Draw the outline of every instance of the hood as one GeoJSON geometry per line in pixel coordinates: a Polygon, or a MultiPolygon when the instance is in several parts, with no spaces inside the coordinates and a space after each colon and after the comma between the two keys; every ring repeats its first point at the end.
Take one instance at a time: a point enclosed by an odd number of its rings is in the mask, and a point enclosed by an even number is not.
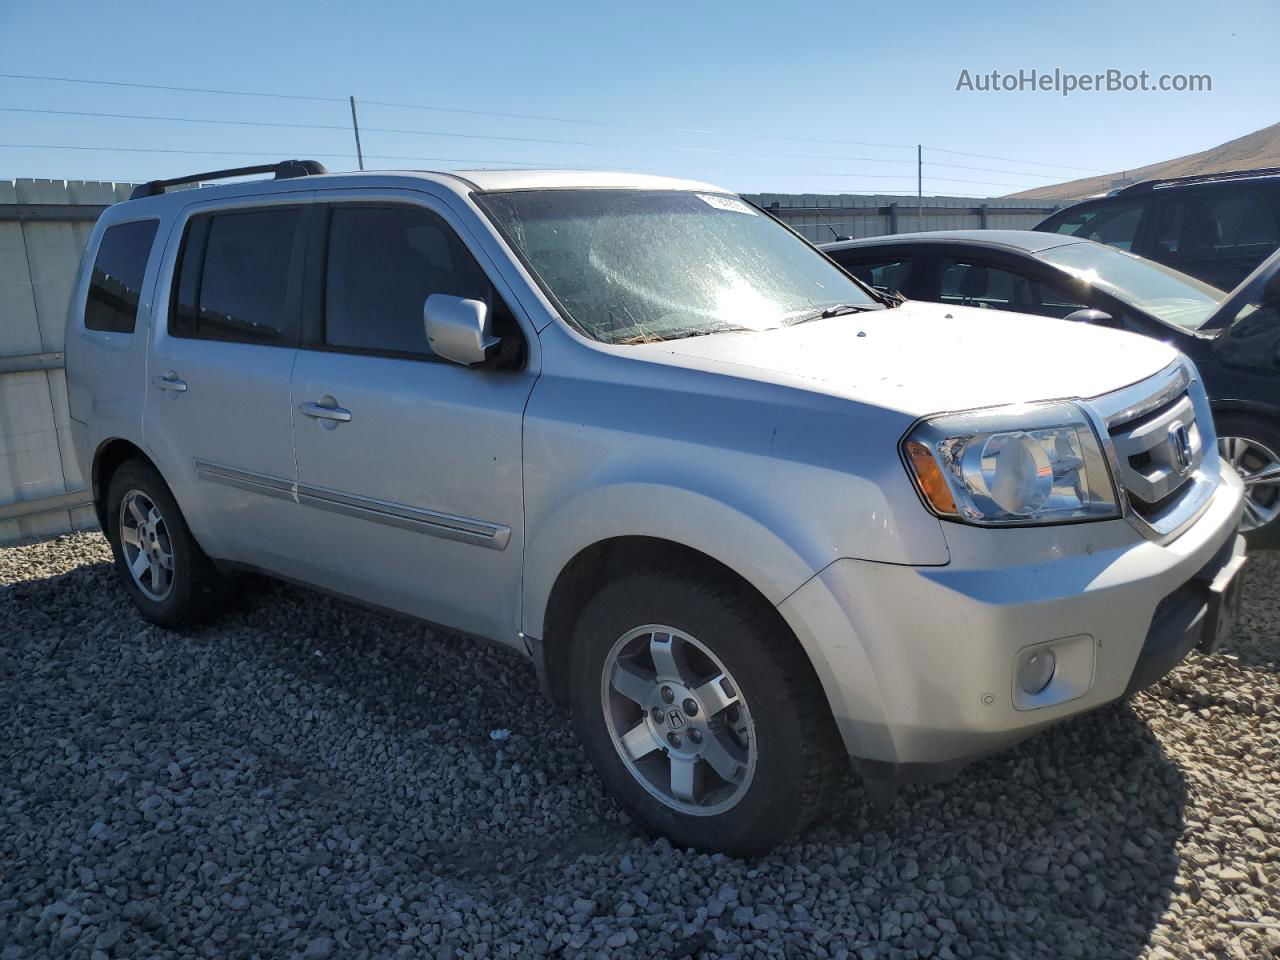
{"type": "Polygon", "coordinates": [[[834,317],[767,331],[718,334],[629,347],[654,361],[759,379],[842,397],[915,416],[1010,403],[1097,396],[1137,382],[1160,371],[1178,356],[1177,350],[1157,340],[1090,325],[1009,312],[909,301],[900,307],[834,317]]]}

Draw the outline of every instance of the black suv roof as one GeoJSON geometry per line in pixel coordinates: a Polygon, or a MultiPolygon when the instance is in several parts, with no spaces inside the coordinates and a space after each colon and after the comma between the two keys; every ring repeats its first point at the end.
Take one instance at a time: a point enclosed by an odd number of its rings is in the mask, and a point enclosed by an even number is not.
{"type": "Polygon", "coordinates": [[[1275,177],[1280,176],[1280,166],[1219,172],[1178,177],[1149,179],[1110,191],[1107,196],[1130,195],[1161,189],[1229,181],[1275,177]]]}

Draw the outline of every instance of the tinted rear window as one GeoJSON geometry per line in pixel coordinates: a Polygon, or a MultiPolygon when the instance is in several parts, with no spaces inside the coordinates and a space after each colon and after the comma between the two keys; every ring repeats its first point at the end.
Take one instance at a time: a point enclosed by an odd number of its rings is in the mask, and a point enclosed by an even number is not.
{"type": "Polygon", "coordinates": [[[271,209],[208,215],[191,219],[183,246],[170,333],[175,335],[242,342],[281,343],[292,341],[289,290],[300,211],[296,208],[271,209]]]}
{"type": "Polygon", "coordinates": [[[147,220],[115,225],[104,232],[94,264],[87,298],[84,323],[88,330],[131,333],[135,327],[141,289],[148,260],[158,226],[158,220],[147,220]]]}

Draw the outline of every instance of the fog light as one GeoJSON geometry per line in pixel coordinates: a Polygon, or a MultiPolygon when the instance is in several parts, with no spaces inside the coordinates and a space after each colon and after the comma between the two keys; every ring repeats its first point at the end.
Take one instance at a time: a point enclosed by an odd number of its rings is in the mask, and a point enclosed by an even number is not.
{"type": "Polygon", "coordinates": [[[1029,695],[1034,695],[1039,693],[1047,687],[1053,678],[1056,667],[1056,658],[1053,652],[1049,650],[1043,650],[1033,654],[1025,660],[1019,671],[1019,683],[1023,691],[1029,695]]]}

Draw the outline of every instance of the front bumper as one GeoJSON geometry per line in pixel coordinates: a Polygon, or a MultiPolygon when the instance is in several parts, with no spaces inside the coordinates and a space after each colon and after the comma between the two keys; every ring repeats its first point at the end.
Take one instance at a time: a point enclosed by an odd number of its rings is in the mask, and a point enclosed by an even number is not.
{"type": "Polygon", "coordinates": [[[1223,471],[1223,480],[1202,515],[1176,539],[1164,545],[1137,537],[1125,520],[1048,527],[995,530],[946,524],[951,563],[943,567],[915,567],[846,559],[834,562],[778,606],[815,663],[850,755],[898,767],[955,764],[1009,745],[1056,721],[1118,699],[1161,677],[1193,647],[1203,631],[1207,595],[1196,584],[1223,564],[1236,548],[1243,487],[1232,471],[1223,471]],[[1058,659],[1064,682],[1050,697],[1029,698],[1016,686],[1015,669],[1030,647],[1054,644],[1067,655],[1058,659]]]}

